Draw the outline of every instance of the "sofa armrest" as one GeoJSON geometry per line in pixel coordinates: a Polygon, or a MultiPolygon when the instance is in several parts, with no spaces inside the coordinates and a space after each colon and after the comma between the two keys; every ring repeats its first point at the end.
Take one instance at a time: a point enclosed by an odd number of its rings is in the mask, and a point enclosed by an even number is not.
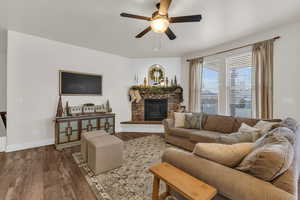
{"type": "Polygon", "coordinates": [[[197,156],[191,153],[176,149],[170,148],[165,151],[162,158],[163,162],[167,162],[180,169],[216,188],[217,188],[219,194],[233,200],[255,200],[253,199],[262,200],[295,200],[295,196],[287,192],[276,187],[270,183],[259,179],[245,173],[239,171],[219,164],[205,159],[197,156]]]}
{"type": "Polygon", "coordinates": [[[174,119],[164,119],[163,122],[163,124],[165,131],[166,134],[170,134],[169,133],[170,128],[174,128],[175,127],[175,123],[174,119]]]}

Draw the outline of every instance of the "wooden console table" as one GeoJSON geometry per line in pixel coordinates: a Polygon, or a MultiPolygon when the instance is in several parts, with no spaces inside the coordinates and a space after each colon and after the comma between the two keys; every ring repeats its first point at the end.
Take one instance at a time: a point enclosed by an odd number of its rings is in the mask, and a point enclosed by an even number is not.
{"type": "Polygon", "coordinates": [[[152,200],[163,200],[170,195],[170,188],[177,192],[189,200],[210,200],[217,194],[217,190],[211,186],[192,176],[173,166],[167,163],[162,163],[158,165],[150,168],[150,172],[154,174],[153,189],[152,200]],[[163,180],[166,184],[166,192],[159,196],[159,188],[160,180],[163,180]]]}
{"type": "Polygon", "coordinates": [[[82,132],[88,132],[98,130],[103,130],[110,134],[115,134],[115,113],[110,113],[108,114],[88,114],[86,115],[74,116],[56,117],[54,121],[55,121],[55,141],[56,149],[61,150],[64,148],[74,146],[80,144],[81,136],[82,132]]]}

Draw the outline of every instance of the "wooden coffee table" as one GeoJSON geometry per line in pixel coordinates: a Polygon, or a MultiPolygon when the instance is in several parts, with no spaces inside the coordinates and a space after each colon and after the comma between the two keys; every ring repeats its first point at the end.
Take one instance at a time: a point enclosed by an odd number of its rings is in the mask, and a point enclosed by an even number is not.
{"type": "Polygon", "coordinates": [[[217,194],[217,190],[213,187],[192,176],[173,166],[167,163],[161,163],[160,165],[154,166],[149,169],[154,175],[153,185],[152,200],[162,200],[166,198],[166,197],[170,195],[170,188],[174,190],[189,200],[209,200],[213,198],[217,194]],[[163,180],[166,184],[166,192],[159,196],[159,188],[160,180],[163,180]]]}

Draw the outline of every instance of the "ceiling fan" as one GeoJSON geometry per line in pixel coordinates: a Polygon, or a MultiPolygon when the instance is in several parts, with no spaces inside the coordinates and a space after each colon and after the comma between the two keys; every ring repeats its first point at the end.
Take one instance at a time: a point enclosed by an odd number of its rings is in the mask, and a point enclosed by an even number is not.
{"type": "Polygon", "coordinates": [[[143,20],[150,21],[150,26],[148,27],[143,31],[137,35],[136,34],[136,38],[140,38],[144,36],[147,33],[152,30],[155,32],[160,33],[165,33],[168,37],[171,40],[175,40],[176,36],[170,28],[169,25],[171,23],[178,23],[193,22],[197,22],[201,21],[202,17],[201,15],[182,16],[178,17],[171,17],[169,18],[168,14],[168,10],[172,1],[173,0],[160,0],[160,2],[156,6],[158,10],[158,11],[153,12],[152,17],[148,17],[131,14],[125,13],[123,13],[119,14],[123,17],[125,17],[143,20]]]}

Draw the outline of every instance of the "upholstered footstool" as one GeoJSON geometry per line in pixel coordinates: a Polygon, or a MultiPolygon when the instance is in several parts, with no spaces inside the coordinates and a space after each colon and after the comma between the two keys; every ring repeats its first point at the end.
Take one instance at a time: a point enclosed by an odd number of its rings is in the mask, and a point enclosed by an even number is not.
{"type": "Polygon", "coordinates": [[[88,165],[90,168],[95,174],[95,175],[117,168],[121,166],[123,161],[123,141],[118,138],[114,136],[109,135],[105,135],[105,136],[90,138],[86,141],[88,141],[88,165]]]}
{"type": "Polygon", "coordinates": [[[91,138],[107,135],[109,135],[109,134],[102,130],[96,130],[98,131],[94,131],[82,133],[81,138],[81,151],[83,158],[84,162],[86,162],[88,157],[87,146],[88,145],[87,142],[88,139],[91,138]]]}

